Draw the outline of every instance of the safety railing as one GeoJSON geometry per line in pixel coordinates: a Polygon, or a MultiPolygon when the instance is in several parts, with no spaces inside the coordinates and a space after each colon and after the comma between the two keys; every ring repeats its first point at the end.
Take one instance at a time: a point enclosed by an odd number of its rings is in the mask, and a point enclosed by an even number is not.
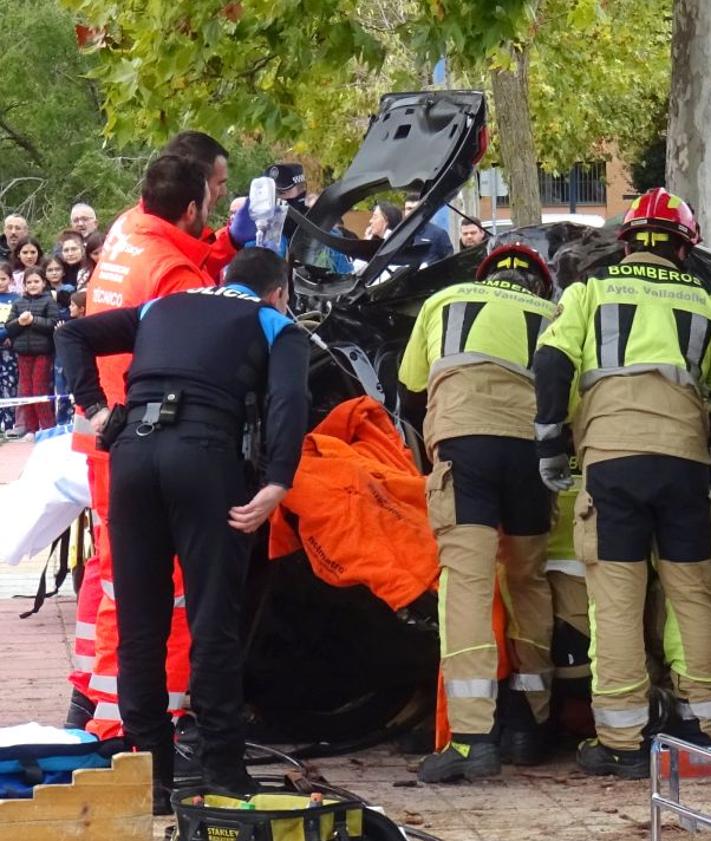
{"type": "Polygon", "coordinates": [[[687,753],[711,764],[711,748],[703,748],[664,734],[660,734],[655,737],[652,745],[651,760],[651,841],[661,841],[662,833],[662,811],[669,811],[679,816],[681,826],[691,832],[695,832],[701,828],[711,828],[711,815],[703,813],[680,802],[680,766],[679,759],[680,753],[687,753]],[[664,772],[663,764],[664,752],[668,752],[669,791],[667,797],[661,793],[662,779],[664,772]]]}

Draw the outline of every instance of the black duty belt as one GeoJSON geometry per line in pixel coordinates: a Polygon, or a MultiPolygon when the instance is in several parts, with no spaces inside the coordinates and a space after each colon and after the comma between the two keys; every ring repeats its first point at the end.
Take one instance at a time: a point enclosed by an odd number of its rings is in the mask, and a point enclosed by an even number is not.
{"type": "Polygon", "coordinates": [[[168,422],[159,417],[161,403],[157,401],[153,403],[149,403],[129,408],[127,415],[127,423],[138,423],[137,434],[142,435],[149,435],[154,429],[179,424],[186,421],[209,424],[231,434],[241,433],[243,423],[235,414],[206,406],[185,404],[181,405],[175,419],[168,422]]]}

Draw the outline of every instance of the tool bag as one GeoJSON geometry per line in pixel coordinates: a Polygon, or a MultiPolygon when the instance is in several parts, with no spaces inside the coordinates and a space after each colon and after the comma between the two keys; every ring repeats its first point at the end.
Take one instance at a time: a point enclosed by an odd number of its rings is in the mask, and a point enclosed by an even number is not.
{"type": "Polygon", "coordinates": [[[402,836],[394,823],[382,815],[370,810],[360,801],[326,797],[321,805],[309,806],[309,795],[274,793],[259,793],[241,799],[227,793],[211,792],[203,788],[188,788],[175,791],[171,799],[178,823],[178,841],[402,841],[402,836]]]}

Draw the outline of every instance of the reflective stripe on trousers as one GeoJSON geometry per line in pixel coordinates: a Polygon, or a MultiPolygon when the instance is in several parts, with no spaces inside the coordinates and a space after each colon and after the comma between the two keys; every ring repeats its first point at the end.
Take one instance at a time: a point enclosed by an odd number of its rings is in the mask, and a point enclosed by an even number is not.
{"type": "Polygon", "coordinates": [[[547,690],[546,682],[543,675],[537,674],[512,673],[509,679],[509,686],[512,690],[526,692],[542,692],[547,690]]]}
{"type": "Polygon", "coordinates": [[[498,691],[498,685],[496,681],[480,678],[472,678],[470,679],[456,679],[445,681],[445,688],[447,697],[460,699],[469,698],[477,698],[496,699],[498,691]]]}
{"type": "Polygon", "coordinates": [[[676,706],[678,715],[684,720],[711,719],[711,701],[703,702],[691,702],[678,700],[676,706]]]}
{"type": "MultiPolygon", "coordinates": [[[[102,578],[101,584],[104,594],[113,601],[115,601],[115,592],[113,582],[103,579],[102,578]]],[[[174,608],[185,608],[186,604],[185,597],[182,593],[174,598],[174,608]]]]}
{"type": "Polygon", "coordinates": [[[595,721],[597,726],[613,728],[626,728],[631,727],[644,726],[648,723],[649,713],[648,706],[629,709],[616,710],[595,708],[593,709],[595,721]]]}
{"type": "Polygon", "coordinates": [[[74,653],[72,656],[72,662],[75,670],[90,674],[93,668],[95,660],[95,655],[85,655],[74,653]]]}

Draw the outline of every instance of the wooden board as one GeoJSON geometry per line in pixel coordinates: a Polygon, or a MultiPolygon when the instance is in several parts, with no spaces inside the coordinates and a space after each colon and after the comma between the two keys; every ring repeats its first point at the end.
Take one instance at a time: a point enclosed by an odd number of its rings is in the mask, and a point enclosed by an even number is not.
{"type": "Polygon", "coordinates": [[[63,785],[37,785],[32,799],[0,800],[0,841],[122,841],[152,841],[152,781],[151,756],[147,753],[122,753],[113,757],[111,769],[81,769],[74,772],[72,784],[63,785]]]}

